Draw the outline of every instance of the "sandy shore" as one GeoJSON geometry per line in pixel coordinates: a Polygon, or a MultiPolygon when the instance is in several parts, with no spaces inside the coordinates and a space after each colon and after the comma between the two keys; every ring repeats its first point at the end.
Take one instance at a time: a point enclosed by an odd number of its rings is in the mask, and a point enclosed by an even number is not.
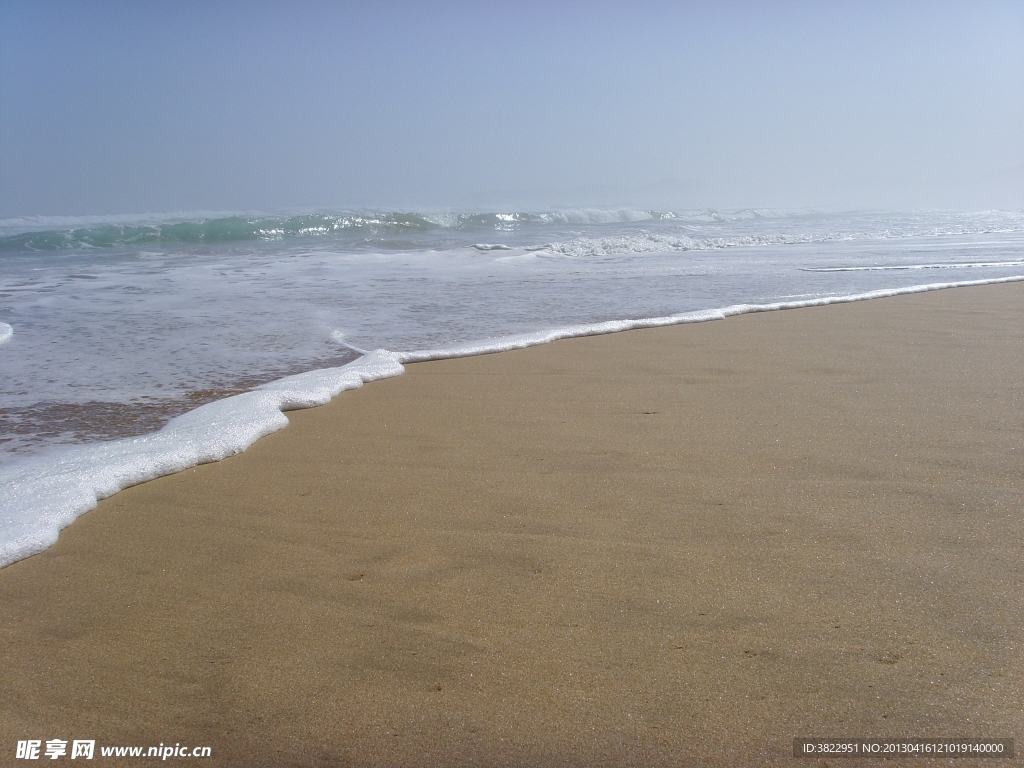
{"type": "Polygon", "coordinates": [[[289,414],[293,424],[234,458],[138,486],[113,497],[69,527],[49,551],[0,570],[0,763],[12,763],[17,739],[96,739],[99,745],[207,744],[214,754],[203,765],[274,766],[396,765],[559,766],[822,764],[791,759],[793,736],[1024,736],[1024,284],[1017,283],[732,318],[724,321],[564,341],[523,351],[408,366],[407,374],[344,394],[327,407],[289,414]]]}

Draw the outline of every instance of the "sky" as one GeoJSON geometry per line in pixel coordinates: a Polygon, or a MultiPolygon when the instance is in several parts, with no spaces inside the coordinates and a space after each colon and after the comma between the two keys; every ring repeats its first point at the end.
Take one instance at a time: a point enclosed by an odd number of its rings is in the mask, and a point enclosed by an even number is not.
{"type": "Polygon", "coordinates": [[[305,2],[0,0],[0,217],[191,211],[276,211],[318,208],[526,210],[585,205],[673,208],[810,207],[1024,209],[1024,3],[577,2],[305,2]]]}

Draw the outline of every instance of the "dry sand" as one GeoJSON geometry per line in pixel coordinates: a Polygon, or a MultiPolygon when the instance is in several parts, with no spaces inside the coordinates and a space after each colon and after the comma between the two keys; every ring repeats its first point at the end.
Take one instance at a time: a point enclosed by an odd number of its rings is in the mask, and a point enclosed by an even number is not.
{"type": "Polygon", "coordinates": [[[69,527],[49,551],[0,570],[0,763],[12,764],[16,739],[96,739],[100,745],[208,744],[213,766],[457,765],[560,766],[823,764],[791,758],[793,736],[1024,736],[1024,283],[731,318],[724,321],[566,341],[522,351],[409,366],[406,375],[344,394],[328,406],[290,414],[292,424],[239,456],[121,492],[69,527]]]}

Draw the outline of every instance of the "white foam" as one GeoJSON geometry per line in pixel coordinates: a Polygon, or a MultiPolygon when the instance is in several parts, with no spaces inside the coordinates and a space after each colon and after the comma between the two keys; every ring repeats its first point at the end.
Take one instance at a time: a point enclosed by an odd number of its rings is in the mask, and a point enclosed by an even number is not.
{"type": "Polygon", "coordinates": [[[576,225],[587,224],[601,224],[645,221],[654,218],[649,211],[639,211],[628,209],[614,209],[584,208],[582,209],[566,209],[545,215],[549,221],[576,225]]]}
{"type": "Polygon", "coordinates": [[[13,335],[13,328],[9,324],[0,322],[0,344],[3,344],[9,341],[13,335]]]}
{"type": "MultiPolygon", "coordinates": [[[[1024,281],[1024,274],[996,279],[938,283],[764,304],[742,304],[658,317],[580,324],[534,333],[508,336],[433,349],[407,352],[374,351],[348,365],[286,377],[246,393],[210,403],[174,419],[158,432],[138,437],[74,447],[39,456],[0,469],[0,567],[45,550],[56,541],[60,530],[104,499],[130,486],[239,453],[260,438],[288,425],[284,411],[323,405],[341,392],[375,380],[396,376],[403,372],[403,363],[461,357],[519,349],[567,338],[722,319],[741,314],[844,303],[958,287],[1024,281]]],[[[335,340],[343,342],[344,335],[335,331],[335,340]]]]}
{"type": "Polygon", "coordinates": [[[339,330],[333,330],[330,335],[335,342],[361,355],[366,355],[370,354],[370,350],[363,349],[352,344],[347,341],[346,334],[339,330]]]}
{"type": "Polygon", "coordinates": [[[325,404],[342,391],[360,386],[365,382],[397,375],[404,369],[393,354],[381,350],[340,368],[318,370],[278,380],[250,392],[207,404],[172,420],[162,429],[150,435],[74,447],[6,466],[0,473],[0,567],[40,552],[56,542],[59,530],[90,509],[100,500],[130,486],[239,453],[261,437],[283,428],[288,422],[282,411],[325,404]]]}
{"type": "MultiPolygon", "coordinates": [[[[990,230],[969,231],[967,227],[947,227],[921,231],[886,230],[882,231],[779,234],[760,234],[719,237],[668,236],[649,233],[611,237],[583,237],[526,248],[542,255],[569,258],[578,258],[671,252],[710,251],[741,247],[780,246],[847,241],[891,240],[924,237],[939,237],[949,235],[988,234],[990,230]]],[[[941,266],[1000,267],[1022,265],[1019,261],[1003,262],[980,262],[962,265],[934,264],[870,267],[805,269],[801,271],[831,272],[937,268],[941,266]]]]}
{"type": "Polygon", "coordinates": [[[830,305],[952,288],[1020,281],[1024,281],[1024,274],[1005,278],[920,285],[900,288],[884,289],[849,295],[829,296],[797,301],[783,301],[765,304],[736,304],[721,308],[695,311],[660,317],[620,320],[575,325],[541,332],[508,336],[456,345],[439,349],[397,353],[396,357],[400,362],[405,363],[487,354],[524,348],[563,339],[613,333],[631,330],[710,321],[749,313],[830,305]]]}
{"type": "Polygon", "coordinates": [[[1024,261],[1016,260],[1014,261],[948,262],[944,263],[908,264],[870,266],[815,268],[801,268],[801,271],[814,272],[855,272],[888,271],[920,270],[931,269],[953,269],[1019,267],[1024,265],[1024,261]]]}

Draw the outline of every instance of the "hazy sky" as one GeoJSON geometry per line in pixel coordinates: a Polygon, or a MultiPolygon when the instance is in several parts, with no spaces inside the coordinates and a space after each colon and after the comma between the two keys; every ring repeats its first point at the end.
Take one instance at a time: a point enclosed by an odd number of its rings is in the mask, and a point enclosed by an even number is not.
{"type": "Polygon", "coordinates": [[[605,204],[672,207],[817,206],[1024,208],[1024,3],[943,3],[419,2],[62,2],[0,0],[0,216],[321,207],[486,208],[605,204]]]}

